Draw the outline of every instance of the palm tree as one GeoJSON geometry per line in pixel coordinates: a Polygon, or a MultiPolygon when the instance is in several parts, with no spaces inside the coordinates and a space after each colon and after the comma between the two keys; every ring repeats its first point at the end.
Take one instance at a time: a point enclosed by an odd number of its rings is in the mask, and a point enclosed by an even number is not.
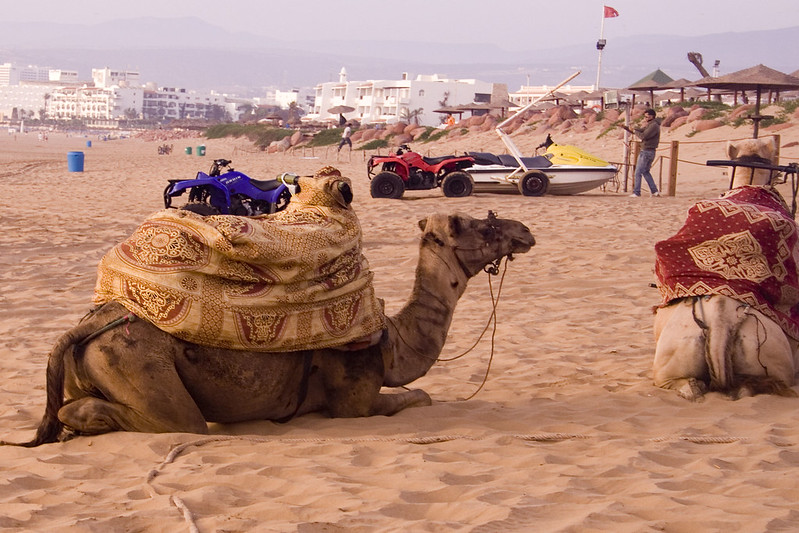
{"type": "Polygon", "coordinates": [[[402,108],[400,115],[400,120],[409,122],[413,121],[415,125],[419,125],[419,117],[424,114],[423,108],[419,108],[412,110],[406,108],[402,108]]]}

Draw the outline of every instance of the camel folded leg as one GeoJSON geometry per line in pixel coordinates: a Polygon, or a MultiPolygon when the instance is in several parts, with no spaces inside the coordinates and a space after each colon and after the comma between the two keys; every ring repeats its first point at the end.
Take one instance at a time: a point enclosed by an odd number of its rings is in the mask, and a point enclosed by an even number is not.
{"type": "Polygon", "coordinates": [[[388,394],[380,392],[384,375],[381,348],[378,344],[355,352],[340,352],[331,350],[315,360],[322,368],[320,373],[323,377],[327,409],[331,417],[341,418],[364,417],[378,415],[390,416],[408,407],[431,405],[430,397],[423,390],[411,390],[388,394]]]}
{"type": "Polygon", "coordinates": [[[93,397],[85,397],[69,403],[60,409],[58,414],[59,420],[67,426],[83,434],[92,435],[116,431],[128,431],[157,433],[168,432],[184,432],[204,434],[208,433],[207,425],[204,419],[196,420],[161,420],[141,414],[129,407],[93,397]]]}

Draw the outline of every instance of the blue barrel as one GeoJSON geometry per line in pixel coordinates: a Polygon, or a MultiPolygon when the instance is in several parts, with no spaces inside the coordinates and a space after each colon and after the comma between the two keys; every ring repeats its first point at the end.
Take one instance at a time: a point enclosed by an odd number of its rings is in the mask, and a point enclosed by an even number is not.
{"type": "Polygon", "coordinates": [[[92,142],[91,140],[87,140],[86,143],[86,147],[90,147],[89,148],[92,146],[92,142]]]}
{"type": "Polygon", "coordinates": [[[197,156],[205,156],[206,152],[206,147],[203,145],[199,145],[201,146],[197,146],[196,153],[197,156]]]}
{"type": "Polygon", "coordinates": [[[68,152],[67,162],[68,164],[68,172],[83,172],[84,168],[84,153],[79,151],[68,152]]]}
{"type": "Polygon", "coordinates": [[[192,147],[190,146],[185,148],[185,154],[187,155],[191,155],[192,153],[192,147]]]}

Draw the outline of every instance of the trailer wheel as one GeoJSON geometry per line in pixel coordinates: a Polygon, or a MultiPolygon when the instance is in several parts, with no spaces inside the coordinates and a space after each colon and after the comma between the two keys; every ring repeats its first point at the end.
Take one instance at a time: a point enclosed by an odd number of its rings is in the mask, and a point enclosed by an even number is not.
{"type": "Polygon", "coordinates": [[[549,179],[545,174],[539,171],[529,171],[521,177],[518,183],[519,192],[524,196],[542,196],[547,192],[549,185],[549,179]]]}
{"type": "Polygon", "coordinates": [[[443,194],[447,197],[465,197],[471,195],[474,187],[474,181],[469,173],[461,171],[455,171],[445,176],[441,184],[443,194]]]}
{"type": "Polygon", "coordinates": [[[378,173],[371,181],[370,190],[372,198],[383,198],[398,199],[403,196],[405,188],[402,178],[397,173],[385,171],[378,173]]]}

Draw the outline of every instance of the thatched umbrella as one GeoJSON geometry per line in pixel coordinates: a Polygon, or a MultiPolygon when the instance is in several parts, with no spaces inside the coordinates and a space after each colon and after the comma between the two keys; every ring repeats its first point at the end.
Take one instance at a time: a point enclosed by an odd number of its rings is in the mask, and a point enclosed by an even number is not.
{"type": "Polygon", "coordinates": [[[662,70],[658,69],[626,88],[631,91],[644,92],[649,92],[650,96],[650,105],[654,107],[654,90],[660,90],[667,89],[666,85],[674,81],[671,77],[665,74],[662,70]]]}
{"type": "Polygon", "coordinates": [[[719,77],[707,77],[695,82],[694,86],[740,91],[756,91],[756,100],[754,114],[750,116],[754,123],[753,139],[758,137],[760,120],[766,117],[760,115],[761,96],[762,90],[788,90],[799,89],[799,77],[792,76],[775,70],[761,64],[756,66],[719,77]]]}
{"type": "Polygon", "coordinates": [[[693,82],[685,78],[680,78],[680,79],[669,82],[665,84],[662,88],[667,89],[679,89],[680,97],[680,102],[683,102],[685,99],[685,88],[693,86],[693,82]]]}

